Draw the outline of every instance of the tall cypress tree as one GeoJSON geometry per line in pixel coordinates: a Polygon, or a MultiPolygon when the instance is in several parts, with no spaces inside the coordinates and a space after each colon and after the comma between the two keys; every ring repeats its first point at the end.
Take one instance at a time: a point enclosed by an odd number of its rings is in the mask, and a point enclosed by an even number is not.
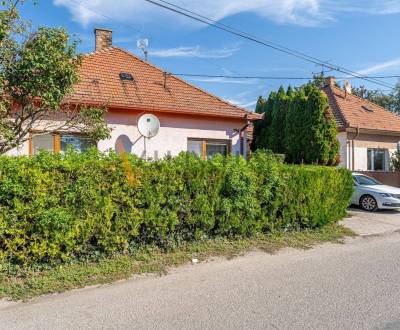
{"type": "Polygon", "coordinates": [[[326,95],[317,87],[311,84],[307,84],[299,89],[294,90],[290,86],[286,93],[282,86],[277,93],[271,93],[269,99],[264,105],[264,109],[265,117],[255,134],[256,148],[263,148],[270,149],[276,153],[285,153],[287,162],[329,165],[337,165],[339,160],[339,144],[336,137],[337,133],[336,124],[330,109],[326,95]]]}
{"type": "Polygon", "coordinates": [[[273,104],[271,115],[271,119],[269,143],[268,149],[270,149],[274,152],[283,154],[285,153],[284,142],[284,131],[286,115],[287,99],[286,91],[284,89],[282,85],[279,89],[273,104]]]}

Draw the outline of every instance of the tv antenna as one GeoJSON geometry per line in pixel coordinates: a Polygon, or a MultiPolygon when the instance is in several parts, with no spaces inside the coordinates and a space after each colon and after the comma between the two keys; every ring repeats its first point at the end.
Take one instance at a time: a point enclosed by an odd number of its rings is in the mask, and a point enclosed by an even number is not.
{"type": "Polygon", "coordinates": [[[344,89],[347,97],[347,94],[352,94],[352,87],[350,83],[346,80],[344,83],[344,89]]]}
{"type": "Polygon", "coordinates": [[[144,52],[145,61],[149,60],[148,59],[148,51],[147,49],[149,45],[149,40],[147,39],[141,39],[137,40],[137,47],[142,50],[143,54],[144,52]]]}
{"type": "Polygon", "coordinates": [[[154,137],[158,134],[160,127],[160,123],[159,119],[155,116],[151,114],[144,114],[139,118],[137,126],[139,131],[139,132],[144,139],[144,157],[146,161],[147,159],[147,139],[150,139],[154,137]]]}

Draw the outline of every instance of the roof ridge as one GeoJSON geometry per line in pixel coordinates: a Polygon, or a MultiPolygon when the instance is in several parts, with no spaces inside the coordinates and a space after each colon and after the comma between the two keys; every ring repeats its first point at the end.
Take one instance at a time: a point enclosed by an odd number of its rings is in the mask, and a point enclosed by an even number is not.
{"type": "MultiPolygon", "coordinates": [[[[360,100],[361,101],[371,104],[379,108],[392,114],[396,116],[400,116],[399,115],[380,105],[367,99],[365,99],[357,95],[350,93],[347,94],[360,100]]],[[[341,92],[345,92],[344,90],[336,86],[331,86],[329,87],[333,87],[341,91],[341,92]]]]}
{"type": "MultiPolygon", "coordinates": [[[[196,89],[201,92],[222,102],[230,106],[232,106],[239,110],[244,112],[246,114],[253,114],[255,113],[245,109],[244,109],[213,94],[197,86],[190,83],[185,80],[178,77],[172,74],[170,74],[173,78],[187,85],[196,89]]],[[[153,64],[146,61],[145,61],[133,53],[129,51],[119,47],[114,46],[107,49],[108,50],[115,49],[123,52],[131,56],[145,64],[154,68],[162,72],[164,72],[169,73],[164,70],[153,64]]]]}

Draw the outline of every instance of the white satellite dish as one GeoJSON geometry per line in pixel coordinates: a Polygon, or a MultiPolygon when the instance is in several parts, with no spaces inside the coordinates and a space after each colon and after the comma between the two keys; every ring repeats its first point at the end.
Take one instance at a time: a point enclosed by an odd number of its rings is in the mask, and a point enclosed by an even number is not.
{"type": "Polygon", "coordinates": [[[344,87],[347,94],[352,94],[352,89],[351,84],[347,81],[344,82],[344,87]]]}
{"type": "Polygon", "coordinates": [[[141,135],[144,137],[149,139],[156,136],[158,134],[160,127],[160,123],[159,119],[155,116],[151,114],[145,114],[140,117],[138,121],[138,129],[141,135]]]}

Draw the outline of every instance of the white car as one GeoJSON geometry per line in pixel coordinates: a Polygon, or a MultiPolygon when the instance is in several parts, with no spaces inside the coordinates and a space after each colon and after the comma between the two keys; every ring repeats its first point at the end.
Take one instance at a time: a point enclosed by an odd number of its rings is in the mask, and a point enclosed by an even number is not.
{"type": "Polygon", "coordinates": [[[384,185],[378,181],[363,174],[353,173],[354,187],[355,191],[352,197],[352,204],[358,205],[363,209],[367,211],[375,211],[379,209],[395,209],[400,208],[400,189],[392,186],[384,185]]]}

